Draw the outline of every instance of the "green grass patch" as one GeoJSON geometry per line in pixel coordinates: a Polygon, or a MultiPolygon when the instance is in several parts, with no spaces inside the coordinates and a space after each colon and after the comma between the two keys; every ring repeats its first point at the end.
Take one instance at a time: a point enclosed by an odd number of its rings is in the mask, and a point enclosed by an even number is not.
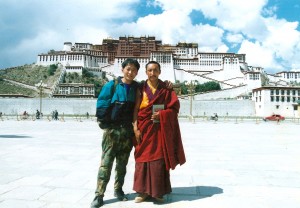
{"type": "Polygon", "coordinates": [[[62,71],[58,68],[53,66],[52,65],[48,67],[42,66],[38,66],[33,64],[31,65],[26,65],[13,68],[9,68],[4,70],[0,70],[2,71],[0,74],[0,78],[4,78],[13,80],[33,86],[38,83],[42,80],[45,83],[50,87],[53,86],[53,85],[58,78],[61,72],[62,71]]]}
{"type": "Polygon", "coordinates": [[[33,97],[37,96],[37,92],[34,90],[30,90],[32,89],[25,88],[18,86],[6,81],[0,79],[0,94],[13,94],[15,95],[20,94],[28,96],[33,97]]]}

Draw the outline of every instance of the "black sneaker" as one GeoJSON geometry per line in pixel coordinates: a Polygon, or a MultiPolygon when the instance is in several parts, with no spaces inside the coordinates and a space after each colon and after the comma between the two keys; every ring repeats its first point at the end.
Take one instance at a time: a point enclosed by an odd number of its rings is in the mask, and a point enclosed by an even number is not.
{"type": "Polygon", "coordinates": [[[104,202],[103,204],[103,196],[95,196],[95,197],[92,203],[91,204],[91,208],[98,208],[102,206],[103,206],[104,202]]]}
{"type": "Polygon", "coordinates": [[[118,198],[118,200],[123,201],[127,201],[128,199],[126,195],[124,193],[122,189],[120,190],[115,190],[114,192],[114,196],[118,198]]]}

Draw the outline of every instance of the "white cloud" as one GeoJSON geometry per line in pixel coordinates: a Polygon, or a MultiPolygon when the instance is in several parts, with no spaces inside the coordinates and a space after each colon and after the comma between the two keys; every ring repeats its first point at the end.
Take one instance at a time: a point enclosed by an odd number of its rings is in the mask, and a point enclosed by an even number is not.
{"type": "Polygon", "coordinates": [[[110,37],[106,29],[97,28],[92,26],[86,25],[87,26],[82,26],[74,29],[73,33],[72,37],[73,36],[71,40],[67,40],[67,41],[76,42],[96,44],[101,44],[103,39],[110,37]]]}
{"type": "Polygon", "coordinates": [[[293,54],[290,59],[290,64],[292,69],[299,69],[300,71],[300,57],[299,59],[300,55],[300,40],[297,44],[297,45],[294,46],[293,50],[293,54]]]}
{"type": "Polygon", "coordinates": [[[211,20],[216,20],[216,25],[224,30],[228,31],[232,33],[243,33],[246,37],[251,38],[264,38],[267,34],[263,31],[266,31],[266,26],[261,14],[268,0],[245,1],[237,0],[225,0],[221,1],[217,0],[203,0],[199,1],[195,0],[184,1],[180,0],[156,0],[157,3],[166,11],[175,9],[179,10],[187,15],[193,10],[197,10],[202,12],[205,17],[211,20]]]}
{"type": "Polygon", "coordinates": [[[268,35],[260,39],[256,39],[255,44],[247,40],[244,40],[238,53],[245,53],[247,61],[249,65],[260,66],[264,68],[268,71],[276,71],[289,70],[292,68],[298,68],[300,65],[300,32],[296,30],[298,23],[296,22],[288,22],[282,19],[280,20],[273,17],[269,18],[265,18],[264,20],[267,27],[267,33],[268,35]]]}
{"type": "Polygon", "coordinates": [[[247,63],[251,66],[259,66],[264,68],[268,68],[272,71],[281,70],[283,69],[281,65],[277,63],[274,59],[274,54],[272,50],[263,46],[258,42],[253,43],[247,40],[244,40],[241,45],[240,49],[237,53],[246,54],[246,59],[247,63]]]}
{"type": "Polygon", "coordinates": [[[229,50],[228,46],[227,46],[224,44],[220,46],[216,49],[216,52],[222,52],[223,53],[228,52],[228,48],[229,50]]]}
{"type": "Polygon", "coordinates": [[[160,6],[164,11],[172,10],[177,9],[175,10],[180,10],[183,12],[187,13],[187,14],[191,12],[193,8],[194,9],[199,9],[202,2],[201,2],[197,0],[181,1],[183,0],[155,0],[155,4],[160,6]]]}
{"type": "Polygon", "coordinates": [[[24,39],[17,45],[8,49],[5,51],[6,61],[9,63],[14,64],[11,66],[16,66],[26,64],[30,64],[36,62],[37,54],[41,53],[45,53],[52,49],[59,50],[63,49],[63,44],[61,35],[51,30],[43,30],[45,31],[40,31],[40,33],[36,35],[38,36],[32,38],[24,39]],[[53,42],[60,43],[58,44],[53,44],[53,42]],[[29,60],[28,57],[32,57],[29,60]]]}
{"type": "Polygon", "coordinates": [[[136,23],[127,23],[118,28],[118,32],[121,34],[127,31],[131,34],[137,35],[141,35],[146,34],[153,35],[164,40],[163,43],[173,44],[177,43],[176,39],[185,37],[187,27],[188,29],[191,25],[190,19],[186,15],[180,11],[176,10],[168,10],[161,14],[155,15],[149,15],[145,17],[138,19],[136,23]]]}
{"type": "Polygon", "coordinates": [[[116,30],[116,34],[126,34],[138,36],[149,35],[156,36],[157,39],[161,39],[164,44],[176,44],[179,42],[194,42],[198,43],[200,48],[202,47],[206,50],[214,51],[222,45],[223,45],[222,40],[223,30],[219,28],[205,24],[207,25],[192,25],[191,20],[187,14],[179,10],[168,10],[161,14],[155,15],[149,15],[145,17],[139,18],[136,23],[126,23],[121,26],[116,30]]]}
{"type": "Polygon", "coordinates": [[[257,20],[264,5],[266,4],[267,0],[246,1],[234,0],[228,0],[220,1],[214,0],[216,1],[210,1],[210,4],[207,3],[204,7],[201,8],[205,16],[208,17],[217,19],[217,24],[222,27],[228,30],[237,31],[246,27],[250,23],[257,20]]]}
{"type": "Polygon", "coordinates": [[[295,51],[294,50],[297,45],[300,41],[300,32],[296,30],[298,23],[296,22],[288,22],[285,20],[280,20],[272,18],[268,18],[267,20],[266,18],[266,23],[268,26],[269,35],[264,41],[263,39],[263,44],[264,46],[269,48],[274,51],[275,55],[280,58],[287,59],[291,58],[291,57],[295,51]]]}
{"type": "Polygon", "coordinates": [[[226,35],[226,39],[228,42],[236,44],[236,43],[240,43],[242,42],[244,38],[242,34],[236,34],[230,33],[226,35]]]}
{"type": "Polygon", "coordinates": [[[272,16],[276,16],[276,12],[278,9],[278,7],[276,6],[270,6],[272,7],[265,8],[262,10],[262,14],[269,17],[272,16]]]}
{"type": "Polygon", "coordinates": [[[0,68],[8,67],[22,64],[35,62],[37,54],[42,52],[46,52],[51,49],[57,49],[61,51],[64,41],[79,42],[90,42],[100,44],[103,38],[107,38],[109,29],[116,22],[125,20],[134,16],[136,11],[131,9],[133,3],[139,2],[139,0],[115,0],[111,1],[95,0],[54,0],[48,1],[30,0],[26,1],[14,0],[9,1],[0,1],[0,34],[6,34],[0,36],[0,46],[1,44],[0,54],[3,59],[0,63],[0,68]]]}

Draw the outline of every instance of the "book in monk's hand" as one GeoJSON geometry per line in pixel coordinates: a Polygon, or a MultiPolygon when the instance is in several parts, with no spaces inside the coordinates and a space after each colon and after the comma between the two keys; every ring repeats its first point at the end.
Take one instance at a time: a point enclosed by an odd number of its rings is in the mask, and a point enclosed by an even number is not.
{"type": "MultiPolygon", "coordinates": [[[[161,110],[164,110],[164,104],[154,104],[153,107],[152,111],[153,109],[152,113],[153,111],[153,115],[156,111],[157,112],[161,110]]],[[[153,123],[159,123],[160,121],[156,119],[155,120],[154,118],[153,123]]]]}

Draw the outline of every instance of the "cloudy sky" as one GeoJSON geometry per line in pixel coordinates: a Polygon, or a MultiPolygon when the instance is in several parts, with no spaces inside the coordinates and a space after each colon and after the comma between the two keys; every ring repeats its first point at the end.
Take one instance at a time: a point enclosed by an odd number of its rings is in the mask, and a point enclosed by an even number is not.
{"type": "Polygon", "coordinates": [[[64,42],[85,42],[95,44],[101,44],[103,39],[110,37],[117,39],[121,36],[154,36],[166,44],[175,44],[179,42],[195,42],[199,44],[199,51],[208,52],[230,52],[246,54],[247,65],[263,67],[269,73],[273,73],[295,69],[300,69],[300,0],[254,0],[250,1],[238,0],[79,0],[0,0],[0,69],[27,64],[35,63],[37,54],[47,52],[52,49],[61,51],[64,42]]]}

